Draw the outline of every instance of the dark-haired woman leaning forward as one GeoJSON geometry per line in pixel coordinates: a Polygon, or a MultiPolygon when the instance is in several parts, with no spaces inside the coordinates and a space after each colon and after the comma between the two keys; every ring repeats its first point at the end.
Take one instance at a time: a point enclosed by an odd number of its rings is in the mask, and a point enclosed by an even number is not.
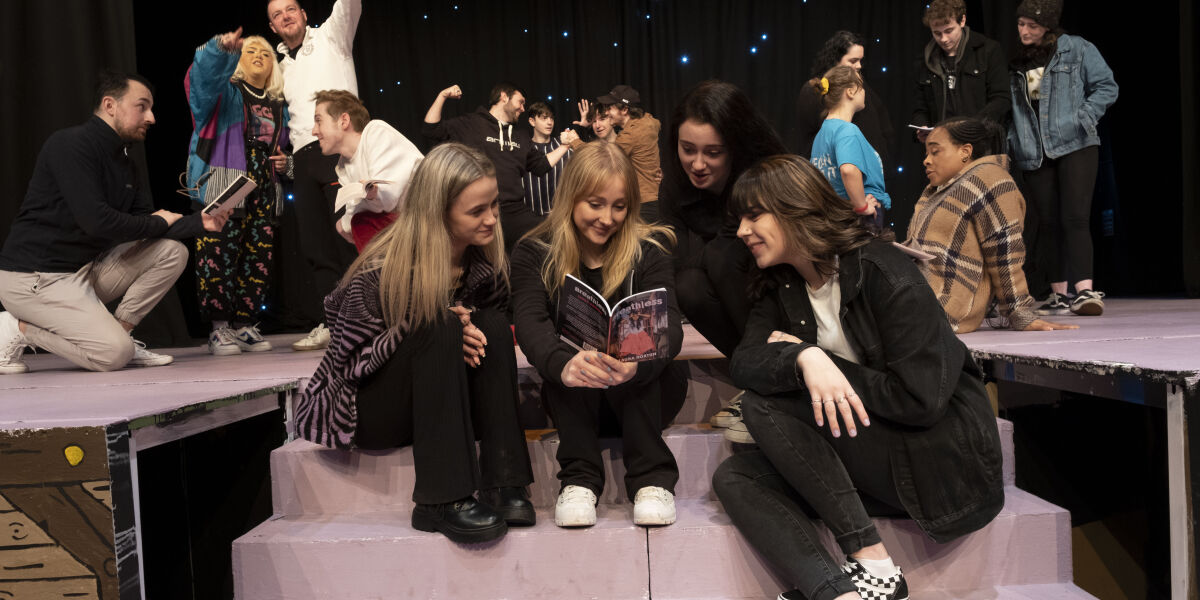
{"type": "Polygon", "coordinates": [[[727,458],[713,476],[714,489],[737,527],[793,589],[779,596],[788,599],[908,598],[907,584],[878,535],[871,515],[908,516],[934,540],[943,543],[983,527],[1001,510],[1004,500],[998,432],[977,365],[951,330],[925,279],[905,254],[861,228],[848,202],[836,196],[824,178],[799,156],[774,156],[747,170],[735,186],[732,198],[741,217],[738,234],[751,250],[759,270],[758,297],[730,366],[735,383],[748,390],[743,401],[744,420],[760,448],[727,458]],[[816,515],[832,532],[847,560],[835,560],[822,546],[810,515],[816,515]]]}

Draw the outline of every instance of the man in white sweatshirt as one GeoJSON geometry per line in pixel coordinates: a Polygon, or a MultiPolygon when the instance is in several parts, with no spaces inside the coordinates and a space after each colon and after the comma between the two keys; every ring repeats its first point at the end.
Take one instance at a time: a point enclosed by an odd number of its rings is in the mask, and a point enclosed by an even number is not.
{"type": "MultiPolygon", "coordinates": [[[[361,0],[336,0],[329,17],[319,28],[308,27],[307,15],[296,0],[271,0],[267,7],[270,28],[283,40],[276,48],[283,56],[279,64],[284,77],[284,91],[288,104],[293,146],[293,183],[294,204],[301,238],[305,241],[300,246],[313,277],[314,290],[319,302],[333,289],[357,253],[335,231],[333,214],[337,191],[336,156],[324,156],[314,136],[314,94],[321,90],[345,90],[357,95],[357,81],[352,55],[353,41],[361,14],[361,0]]],[[[296,350],[316,350],[328,346],[329,332],[322,324],[292,346],[296,350]]]]}
{"type": "Polygon", "coordinates": [[[395,220],[397,211],[403,209],[403,202],[411,174],[424,155],[405,137],[383,120],[369,120],[369,112],[356,96],[343,90],[319,91],[314,98],[316,106],[312,133],[317,138],[322,154],[339,157],[336,172],[340,184],[335,203],[336,230],[345,238],[353,242],[359,251],[380,231],[395,220]]]}

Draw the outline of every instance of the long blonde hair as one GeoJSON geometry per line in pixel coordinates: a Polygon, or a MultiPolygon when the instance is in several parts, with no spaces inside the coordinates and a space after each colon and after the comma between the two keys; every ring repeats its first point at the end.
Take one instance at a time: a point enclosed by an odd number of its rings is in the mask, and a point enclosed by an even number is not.
{"type": "Polygon", "coordinates": [[[621,227],[612,234],[605,246],[602,258],[602,294],[607,297],[613,295],[641,256],[641,242],[645,240],[667,251],[658,235],[674,245],[675,236],[670,228],[645,223],[640,216],[641,200],[636,173],[629,159],[618,146],[602,139],[584,145],[569,161],[557,186],[551,211],[545,220],[524,237],[549,248],[541,272],[543,282],[550,295],[554,295],[565,280],[567,274],[580,276],[581,251],[580,234],[574,226],[573,215],[576,205],[617,177],[623,178],[627,213],[621,227]]]}
{"type": "MultiPolygon", "coordinates": [[[[444,317],[456,282],[452,264],[452,242],[447,226],[448,213],[465,187],[484,177],[495,177],[495,168],[488,158],[475,149],[456,143],[446,143],[433,148],[414,170],[407,193],[407,198],[394,223],[378,234],[349,268],[341,283],[345,285],[356,275],[373,270],[380,270],[380,295],[384,320],[389,327],[417,327],[438,321],[444,317]]],[[[508,285],[502,230],[497,222],[494,239],[487,245],[478,249],[492,266],[499,285],[508,285]]]]}
{"type": "MultiPolygon", "coordinates": [[[[271,60],[272,68],[265,87],[265,91],[272,100],[282,100],[284,96],[283,85],[283,76],[281,72],[274,48],[266,39],[260,36],[250,36],[243,39],[243,47],[251,43],[258,43],[268,49],[268,54],[271,60]]],[[[239,52],[239,62],[229,81],[236,83],[240,81],[245,81],[245,75],[240,63],[240,49],[239,52]]]]}

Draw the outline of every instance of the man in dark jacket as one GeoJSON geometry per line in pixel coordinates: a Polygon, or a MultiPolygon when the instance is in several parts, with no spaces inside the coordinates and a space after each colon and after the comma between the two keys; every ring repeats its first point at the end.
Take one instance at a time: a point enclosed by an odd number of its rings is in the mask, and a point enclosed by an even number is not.
{"type": "Polygon", "coordinates": [[[523,129],[515,129],[516,120],[524,110],[525,99],[521,91],[511,84],[499,83],[491,91],[488,108],[480,107],[477,111],[442,121],[442,110],[446,100],[462,98],[462,90],[457,84],[440,91],[427,113],[421,133],[436,143],[451,141],[462,143],[482,151],[495,165],[501,212],[501,222],[506,251],[510,253],[517,240],[543,219],[525,205],[522,178],[528,172],[538,176],[545,174],[570,148],[565,144],[548,153],[543,153],[534,148],[531,134],[523,129]]]}
{"type": "MultiPolygon", "coordinates": [[[[916,68],[918,74],[914,107],[911,124],[923,127],[932,127],[946,118],[960,116],[988,118],[1003,125],[1007,122],[1011,109],[1010,92],[1007,81],[1007,66],[1004,54],[998,43],[966,27],[965,5],[963,0],[932,0],[925,12],[922,22],[931,29],[932,39],[926,46],[916,68]]],[[[918,130],[918,139],[923,143],[927,131],[918,130]]]]}
{"type": "Polygon", "coordinates": [[[227,217],[197,213],[187,216],[165,210],[155,210],[149,193],[140,182],[136,166],[129,153],[130,144],[142,141],[154,121],[152,86],[141,76],[105,71],[97,87],[95,113],[85,124],[55,132],[45,143],[39,155],[25,197],[0,254],[0,300],[8,312],[0,312],[0,374],[22,373],[28,369],[20,358],[25,346],[36,345],[92,371],[108,371],[128,366],[157,366],[171,363],[172,357],[149,352],[128,334],[171,287],[185,266],[189,252],[178,240],[222,229],[227,217]],[[123,298],[113,314],[103,303],[123,298]]]}

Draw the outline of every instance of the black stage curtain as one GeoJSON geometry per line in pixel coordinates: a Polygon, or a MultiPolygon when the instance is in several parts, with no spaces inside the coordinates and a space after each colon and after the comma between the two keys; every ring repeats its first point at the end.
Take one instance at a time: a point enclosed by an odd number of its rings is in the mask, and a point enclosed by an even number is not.
{"type": "MultiPolygon", "coordinates": [[[[634,0],[610,3],[537,0],[516,3],[366,0],[354,48],[361,94],[374,117],[385,119],[423,148],[418,128],[434,94],[453,83],[463,86],[465,98],[447,105],[446,118],[476,109],[496,81],[509,79],[524,89],[529,101],[546,100],[556,112],[559,129],[577,116],[574,105],[580,97],[594,97],[623,82],[640,90],[648,110],[667,125],[672,107],[685,90],[708,77],[729,80],[746,90],[792,146],[793,104],[819,46],[835,29],[855,29],[868,40],[864,74],[888,105],[897,134],[888,183],[896,231],[902,237],[923,182],[922,150],[907,134],[915,61],[930,35],[920,22],[925,1],[757,0],[634,0]]],[[[5,30],[0,68],[5,126],[0,235],[4,235],[20,201],[38,149],[50,131],[82,121],[87,115],[93,73],[102,65],[132,65],[131,44],[136,46],[136,68],[157,84],[157,124],[147,141],[151,185],[160,206],[184,211],[187,202],[175,193],[191,128],[181,83],[195,47],[213,35],[238,27],[276,42],[267,25],[264,2],[214,0],[182,16],[174,4],[147,0],[74,0],[56,3],[20,0],[0,3],[5,30]]],[[[1105,142],[1093,216],[1098,287],[1119,295],[1183,292],[1186,261],[1191,294],[1200,293],[1194,177],[1196,122],[1176,117],[1194,104],[1195,14],[1188,2],[1151,1],[1140,14],[1180,15],[1180,37],[1163,36],[1131,53],[1124,30],[1111,27],[1112,15],[1078,1],[1065,3],[1062,25],[1096,44],[1116,74],[1122,96],[1101,123],[1105,142]],[[1184,78],[1170,58],[1179,55],[1184,78]],[[1161,124],[1146,119],[1148,115],[1163,115],[1161,124]]],[[[276,325],[301,327],[320,317],[318,299],[309,298],[295,249],[298,243],[285,218],[280,234],[279,291],[270,312],[276,325]]],[[[1014,0],[968,1],[968,25],[1012,50],[1016,48],[1014,0]]],[[[193,335],[204,334],[196,317],[192,275],[187,272],[177,288],[193,335]]],[[[303,1],[312,25],[326,20],[333,0],[303,1]]]]}

